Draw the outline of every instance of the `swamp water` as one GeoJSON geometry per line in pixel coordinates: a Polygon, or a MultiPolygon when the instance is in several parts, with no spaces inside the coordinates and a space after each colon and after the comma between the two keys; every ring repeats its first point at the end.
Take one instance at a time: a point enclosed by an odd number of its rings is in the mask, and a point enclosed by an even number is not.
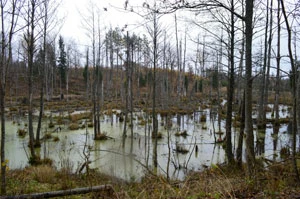
{"type": "MultiPolygon", "coordinates": [[[[120,122],[116,114],[101,116],[101,131],[106,133],[111,139],[100,141],[93,140],[93,128],[89,128],[71,131],[68,128],[68,124],[60,125],[62,131],[51,134],[58,137],[59,141],[56,142],[51,139],[45,140],[38,152],[42,158],[46,157],[51,158],[58,169],[63,168],[67,168],[75,172],[80,168],[85,161],[91,161],[90,168],[98,169],[101,172],[127,180],[139,180],[144,174],[147,167],[152,170],[153,160],[153,145],[151,135],[151,123],[144,125],[140,125],[138,118],[145,118],[145,113],[141,112],[135,112],[133,123],[133,137],[131,137],[131,131],[129,126],[127,130],[127,137],[122,140],[124,122],[120,122]]],[[[158,140],[158,173],[172,178],[183,179],[187,171],[194,170],[201,170],[213,164],[217,164],[225,162],[225,153],[222,144],[215,144],[214,129],[219,132],[219,125],[222,132],[225,132],[225,121],[218,122],[216,116],[211,117],[210,110],[206,109],[190,115],[175,115],[167,119],[158,115],[158,131],[162,134],[162,138],[158,140]],[[182,132],[186,130],[187,136],[175,136],[176,132],[182,132]],[[206,122],[201,122],[201,115],[206,116],[206,122]],[[180,153],[175,150],[181,148],[186,153],[180,153]],[[165,127],[167,123],[170,126],[168,130],[165,127]]],[[[26,128],[24,125],[28,120],[22,119],[19,125],[11,121],[7,121],[6,126],[6,157],[9,162],[9,168],[14,169],[23,168],[28,165],[28,156],[29,152],[28,143],[28,135],[22,138],[17,135],[18,129],[26,128]]],[[[272,125],[263,133],[255,131],[256,149],[257,155],[261,155],[269,159],[276,160],[280,158],[278,155],[281,148],[291,146],[292,136],[286,132],[287,125],[283,123],[278,130],[278,133],[274,134],[272,125]]],[[[239,129],[233,128],[232,133],[233,148],[235,152],[237,145],[239,129]]],[[[43,128],[41,138],[47,131],[52,132],[58,125],[51,129],[48,128],[49,119],[45,119],[45,123],[43,128]]],[[[287,117],[288,113],[282,113],[281,117],[287,117]]]]}

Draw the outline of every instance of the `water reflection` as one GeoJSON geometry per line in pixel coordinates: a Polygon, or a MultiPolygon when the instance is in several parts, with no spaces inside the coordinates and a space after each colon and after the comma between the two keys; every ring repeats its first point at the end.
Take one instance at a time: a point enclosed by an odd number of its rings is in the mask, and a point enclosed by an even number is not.
{"type": "MultiPolygon", "coordinates": [[[[123,127],[124,123],[120,122],[116,114],[108,115],[103,115],[101,119],[101,128],[102,132],[107,132],[108,136],[114,138],[104,141],[93,141],[93,128],[70,131],[67,124],[61,125],[62,131],[53,134],[59,138],[59,142],[54,142],[52,139],[44,141],[39,151],[41,157],[48,157],[54,160],[57,168],[68,168],[75,172],[79,170],[85,161],[90,161],[90,168],[95,168],[102,172],[128,180],[138,180],[143,176],[145,169],[153,170],[152,166],[153,160],[153,144],[151,136],[151,121],[145,112],[134,112],[133,126],[134,134],[123,139],[123,127]],[[150,123],[141,123],[141,119],[150,123]]],[[[221,131],[225,131],[225,122],[219,118],[217,114],[210,114],[210,109],[205,109],[189,115],[158,116],[159,125],[158,131],[162,133],[163,138],[158,140],[158,160],[159,166],[157,172],[171,178],[183,178],[188,170],[200,170],[212,164],[223,163],[225,160],[225,154],[222,144],[215,144],[215,140],[213,132],[215,127],[221,131]],[[178,153],[177,147],[179,145],[188,151],[186,153],[178,153]],[[187,136],[176,136],[176,133],[186,131],[187,136]],[[206,118],[206,123],[200,118],[204,115],[206,118]]],[[[255,131],[256,145],[256,153],[275,160],[279,159],[278,152],[282,147],[291,146],[291,137],[286,131],[288,125],[282,125],[279,127],[268,128],[263,131],[255,131]]],[[[7,121],[7,134],[6,155],[9,160],[9,168],[22,168],[27,165],[29,149],[27,148],[28,137],[22,138],[18,137],[16,132],[20,128],[25,128],[24,123],[25,119],[19,119],[20,125],[11,121],[7,121]]],[[[238,145],[240,130],[232,128],[232,135],[234,150],[235,152],[238,145]]],[[[47,126],[48,121],[45,121],[42,131],[42,136],[48,131],[47,126]]]]}

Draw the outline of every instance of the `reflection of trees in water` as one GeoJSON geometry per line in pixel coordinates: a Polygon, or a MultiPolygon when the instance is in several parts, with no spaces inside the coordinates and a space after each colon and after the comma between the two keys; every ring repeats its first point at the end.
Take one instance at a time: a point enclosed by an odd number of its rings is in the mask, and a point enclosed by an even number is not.
{"type": "Polygon", "coordinates": [[[266,129],[261,129],[257,131],[256,139],[255,154],[257,155],[261,155],[265,153],[265,141],[266,129]]]}
{"type": "Polygon", "coordinates": [[[273,160],[275,160],[277,155],[276,154],[275,152],[277,151],[278,138],[279,130],[279,125],[274,125],[273,128],[273,135],[272,133],[273,141],[273,160]]]}

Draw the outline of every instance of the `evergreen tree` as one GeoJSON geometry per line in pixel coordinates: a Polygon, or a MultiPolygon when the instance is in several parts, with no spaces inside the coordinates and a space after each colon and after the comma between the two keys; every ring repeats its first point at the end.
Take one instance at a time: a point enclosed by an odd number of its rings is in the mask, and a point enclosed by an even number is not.
{"type": "Polygon", "coordinates": [[[60,71],[61,84],[65,85],[66,83],[67,64],[66,54],[65,49],[64,41],[61,35],[59,38],[59,52],[58,63],[59,73],[60,71]]]}

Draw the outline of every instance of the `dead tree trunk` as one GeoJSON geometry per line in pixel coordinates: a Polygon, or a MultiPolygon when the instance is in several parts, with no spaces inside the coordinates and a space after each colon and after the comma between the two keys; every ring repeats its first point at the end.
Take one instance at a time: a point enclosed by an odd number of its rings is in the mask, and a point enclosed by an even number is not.
{"type": "Polygon", "coordinates": [[[108,184],[107,185],[103,185],[90,187],[78,188],[66,190],[62,190],[50,192],[38,193],[28,194],[13,196],[1,196],[0,199],[34,199],[47,198],[60,197],[74,195],[91,193],[92,192],[97,192],[104,191],[112,195],[113,189],[112,185],[108,184]]]}
{"type": "Polygon", "coordinates": [[[275,113],[275,125],[278,126],[279,126],[279,94],[280,72],[280,59],[281,61],[280,52],[280,47],[281,39],[280,41],[281,36],[280,35],[281,31],[280,22],[281,17],[280,16],[280,1],[278,0],[278,6],[277,4],[278,9],[277,14],[277,48],[276,65],[276,78],[275,95],[274,111],[275,113]]]}

